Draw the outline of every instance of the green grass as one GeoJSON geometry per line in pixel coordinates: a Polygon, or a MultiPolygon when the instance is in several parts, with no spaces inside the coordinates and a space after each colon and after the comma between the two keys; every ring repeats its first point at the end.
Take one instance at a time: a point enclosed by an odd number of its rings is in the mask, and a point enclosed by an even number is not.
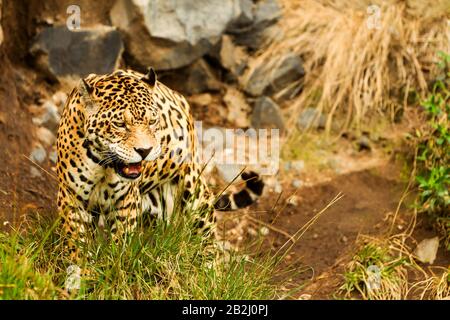
{"type": "Polygon", "coordinates": [[[440,53],[441,60],[439,66],[442,71],[442,75],[436,82],[428,96],[422,103],[425,118],[423,127],[417,129],[413,140],[417,146],[417,155],[416,164],[417,168],[416,179],[418,184],[419,196],[419,210],[428,213],[441,233],[448,251],[450,248],[450,165],[450,54],[440,53]]]}
{"type": "Polygon", "coordinates": [[[0,233],[0,299],[274,299],[279,297],[279,289],[272,281],[279,259],[265,254],[249,257],[233,252],[226,254],[220,250],[207,245],[203,237],[192,231],[193,220],[189,217],[180,215],[169,224],[158,220],[152,228],[140,228],[135,232],[124,237],[120,243],[116,244],[99,236],[93,237],[83,249],[83,261],[77,263],[81,271],[81,281],[79,290],[67,291],[64,286],[68,275],[67,270],[73,263],[66,255],[64,249],[64,237],[61,233],[60,222],[49,219],[37,219],[28,226],[26,232],[14,230],[8,233],[0,233]]]}

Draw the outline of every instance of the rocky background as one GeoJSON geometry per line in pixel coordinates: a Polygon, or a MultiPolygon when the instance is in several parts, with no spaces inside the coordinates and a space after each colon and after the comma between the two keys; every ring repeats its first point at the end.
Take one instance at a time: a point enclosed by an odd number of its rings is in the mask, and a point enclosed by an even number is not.
{"type": "MultiPolygon", "coordinates": [[[[285,116],[282,109],[290,100],[300,93],[304,70],[299,55],[288,53],[270,58],[263,64],[255,65],[253,56],[282,33],[277,23],[283,15],[283,8],[277,0],[181,0],[167,1],[149,0],[79,1],[74,7],[71,1],[4,1],[0,3],[1,14],[0,27],[0,141],[4,142],[0,157],[4,164],[1,169],[0,205],[7,217],[20,216],[27,210],[53,210],[53,201],[56,191],[54,167],[56,161],[55,136],[61,111],[72,86],[81,78],[91,73],[104,74],[119,68],[129,68],[144,72],[150,65],[156,69],[160,80],[188,97],[194,109],[195,117],[210,126],[225,126],[235,128],[278,128],[286,132],[285,116]]],[[[305,127],[315,111],[307,110],[300,120],[299,125],[305,127]]]]}

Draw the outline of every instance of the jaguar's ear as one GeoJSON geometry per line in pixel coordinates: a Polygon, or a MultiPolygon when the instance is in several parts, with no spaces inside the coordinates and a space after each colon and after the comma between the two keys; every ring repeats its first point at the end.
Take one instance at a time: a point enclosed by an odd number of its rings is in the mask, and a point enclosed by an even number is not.
{"type": "Polygon", "coordinates": [[[140,79],[142,80],[151,86],[155,86],[157,80],[157,76],[155,70],[151,67],[149,67],[148,70],[147,74],[140,79]]]}
{"type": "Polygon", "coordinates": [[[87,112],[91,112],[95,109],[95,104],[91,96],[94,90],[94,88],[88,84],[85,80],[86,79],[81,79],[80,81],[78,90],[79,90],[81,101],[86,108],[87,112]]]}

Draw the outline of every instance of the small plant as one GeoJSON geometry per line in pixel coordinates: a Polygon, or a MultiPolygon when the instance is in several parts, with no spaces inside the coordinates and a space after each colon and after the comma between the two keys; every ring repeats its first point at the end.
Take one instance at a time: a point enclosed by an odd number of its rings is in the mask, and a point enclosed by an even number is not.
{"type": "Polygon", "coordinates": [[[339,292],[344,294],[345,297],[352,297],[352,294],[357,293],[365,300],[405,299],[408,291],[407,272],[406,267],[411,265],[412,261],[406,253],[407,252],[396,237],[386,240],[367,238],[348,265],[344,274],[345,279],[344,284],[340,287],[339,292]]]}
{"type": "Polygon", "coordinates": [[[441,75],[434,85],[432,91],[427,98],[422,104],[426,117],[426,121],[424,125],[416,131],[416,137],[415,141],[418,149],[418,154],[416,163],[417,167],[416,179],[418,183],[419,193],[419,203],[421,211],[427,212],[432,217],[439,229],[443,232],[447,249],[450,250],[450,196],[449,192],[450,188],[450,55],[440,52],[441,61],[438,65],[441,70],[441,75]]]}

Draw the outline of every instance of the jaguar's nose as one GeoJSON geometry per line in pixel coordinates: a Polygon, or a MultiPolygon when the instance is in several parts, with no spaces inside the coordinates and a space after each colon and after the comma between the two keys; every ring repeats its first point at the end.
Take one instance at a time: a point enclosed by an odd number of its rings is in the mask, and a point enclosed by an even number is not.
{"type": "Polygon", "coordinates": [[[143,160],[147,157],[150,152],[152,148],[151,147],[147,149],[145,148],[134,148],[137,153],[142,157],[142,161],[143,160]]]}

